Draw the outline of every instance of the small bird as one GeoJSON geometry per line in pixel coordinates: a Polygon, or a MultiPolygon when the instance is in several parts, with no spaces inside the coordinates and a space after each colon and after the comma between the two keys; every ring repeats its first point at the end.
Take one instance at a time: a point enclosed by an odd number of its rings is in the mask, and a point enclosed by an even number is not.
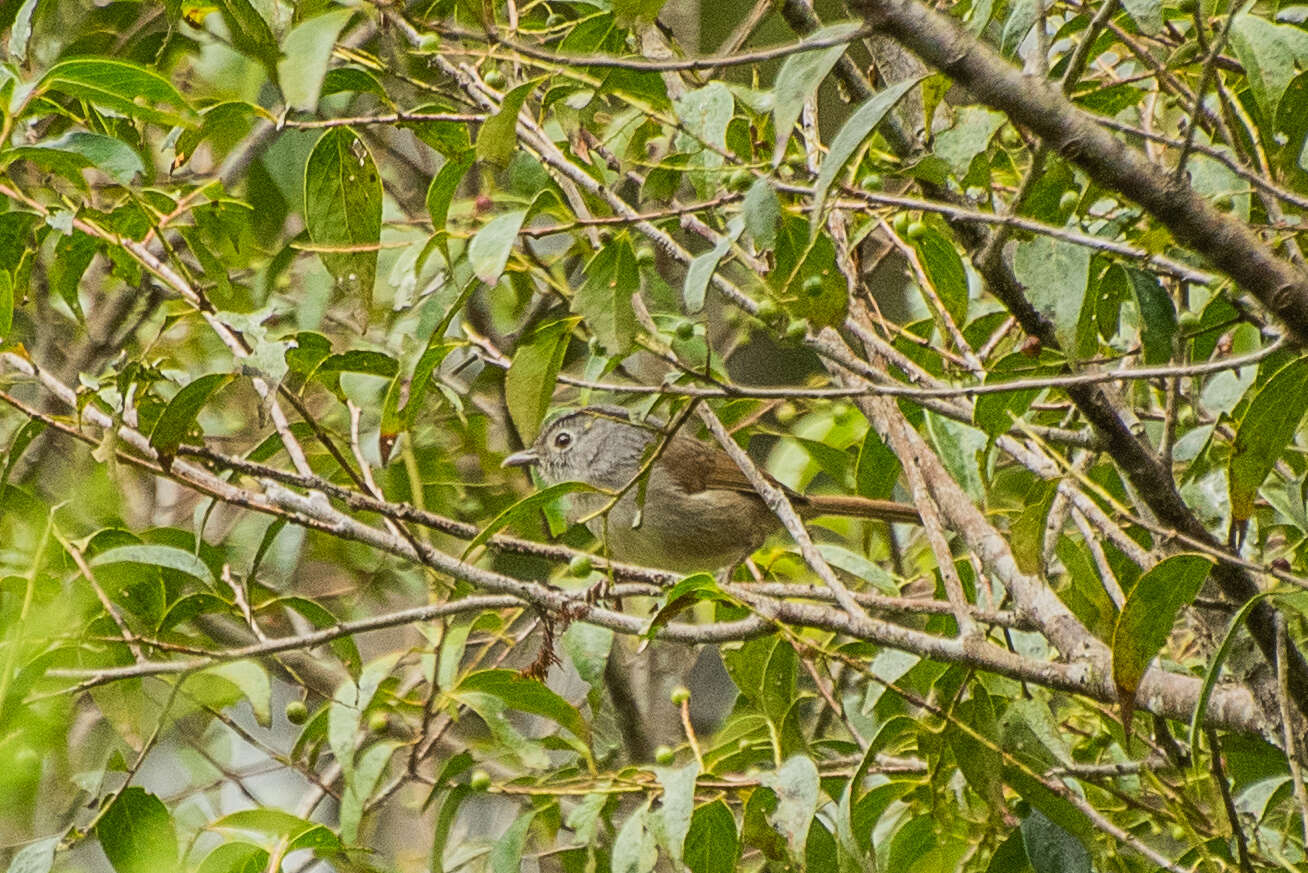
{"type": "MultiPolygon", "coordinates": [[[[600,490],[570,493],[569,521],[584,521],[595,536],[605,542],[610,556],[618,560],[683,573],[711,571],[739,562],[782,526],[739,468],[721,448],[679,432],[671,436],[650,469],[647,482],[627,488],[639,475],[653,444],[666,438],[663,423],[652,418],[637,422],[626,409],[613,406],[590,406],[562,413],[547,423],[531,446],[508,456],[501,466],[536,466],[545,485],[578,481],[600,490]],[[602,513],[616,492],[628,488],[607,513],[602,513]]],[[[834,515],[917,524],[922,522],[913,505],[853,496],[801,495],[787,488],[786,493],[798,512],[807,517],[834,515]]]]}

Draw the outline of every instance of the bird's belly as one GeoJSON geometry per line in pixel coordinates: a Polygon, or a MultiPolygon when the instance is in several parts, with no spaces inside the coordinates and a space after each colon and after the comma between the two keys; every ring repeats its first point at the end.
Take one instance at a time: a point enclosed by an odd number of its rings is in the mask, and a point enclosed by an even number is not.
{"type": "MultiPolygon", "coordinates": [[[[641,512],[639,525],[632,527],[637,515],[637,497],[633,490],[624,496],[608,514],[591,519],[587,524],[592,533],[604,543],[609,556],[621,562],[653,567],[679,573],[710,572],[741,560],[758,547],[768,530],[753,517],[758,514],[753,506],[745,505],[727,521],[720,512],[698,512],[695,497],[686,499],[672,512],[662,511],[649,500],[641,512]]],[[[608,498],[598,494],[574,494],[571,518],[578,520],[606,505],[608,498]]]]}

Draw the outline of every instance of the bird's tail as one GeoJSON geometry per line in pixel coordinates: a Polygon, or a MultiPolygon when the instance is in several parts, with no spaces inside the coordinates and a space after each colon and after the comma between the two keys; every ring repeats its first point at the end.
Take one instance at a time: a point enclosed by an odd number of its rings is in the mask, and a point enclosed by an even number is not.
{"type": "Polygon", "coordinates": [[[893,501],[841,495],[808,495],[799,508],[808,516],[833,515],[915,524],[921,524],[921,518],[917,509],[912,505],[893,501]]]}

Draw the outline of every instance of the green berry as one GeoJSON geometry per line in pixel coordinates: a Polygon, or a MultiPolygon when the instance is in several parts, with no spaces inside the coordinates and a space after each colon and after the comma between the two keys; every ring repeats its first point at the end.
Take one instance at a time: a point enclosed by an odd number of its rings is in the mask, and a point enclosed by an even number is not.
{"type": "Polygon", "coordinates": [[[506,79],[503,73],[497,69],[492,69],[483,74],[483,79],[486,85],[497,90],[502,89],[506,83],[506,79]]]}
{"type": "Polygon", "coordinates": [[[822,276],[808,276],[804,281],[801,287],[803,292],[806,296],[815,298],[821,296],[824,290],[824,284],[822,276]]]}
{"type": "Polygon", "coordinates": [[[375,734],[380,734],[386,732],[390,725],[390,719],[387,712],[380,710],[373,710],[368,717],[368,727],[369,731],[375,734]]]}
{"type": "Polygon", "coordinates": [[[769,298],[765,298],[759,302],[756,314],[756,317],[766,323],[770,322],[779,315],[779,308],[775,301],[769,298]]]}
{"type": "Polygon", "coordinates": [[[677,325],[675,333],[677,338],[684,341],[689,340],[695,335],[695,323],[688,321],[683,321],[677,325]]]}
{"type": "Polygon", "coordinates": [[[654,757],[656,762],[660,765],[668,765],[672,763],[675,757],[675,751],[670,747],[666,745],[659,745],[654,751],[654,757]]]}
{"type": "Polygon", "coordinates": [[[911,240],[918,240],[923,238],[928,232],[928,227],[923,221],[912,221],[907,228],[907,237],[911,240]]]}
{"type": "Polygon", "coordinates": [[[861,177],[859,181],[859,187],[864,190],[879,190],[882,186],[882,177],[874,173],[868,173],[861,177]]]}
{"type": "Polygon", "coordinates": [[[656,259],[656,253],[653,247],[648,245],[643,245],[635,250],[635,258],[638,265],[647,266],[654,264],[656,259]]]}
{"type": "Polygon", "coordinates": [[[589,576],[593,568],[593,563],[591,557],[587,555],[576,555],[570,561],[568,567],[568,572],[570,576],[581,578],[589,576]]]}
{"type": "Polygon", "coordinates": [[[485,791],[491,786],[491,777],[489,773],[483,769],[477,769],[472,771],[469,780],[469,784],[472,789],[478,791],[485,791]]]}
{"type": "Polygon", "coordinates": [[[677,685],[670,693],[669,698],[672,703],[679,706],[686,702],[690,699],[691,693],[689,689],[683,685],[677,685]]]}
{"type": "Polygon", "coordinates": [[[418,45],[418,51],[424,53],[434,53],[439,50],[441,43],[441,37],[437,34],[429,33],[422,36],[418,45]]]}
{"type": "Polygon", "coordinates": [[[784,426],[789,424],[797,418],[799,413],[798,407],[794,403],[789,401],[785,401],[776,408],[773,413],[778,423],[784,426]]]}
{"type": "Polygon", "coordinates": [[[307,721],[309,714],[307,706],[303,701],[297,700],[292,700],[287,703],[284,710],[287,720],[292,724],[299,725],[303,724],[307,721]]]}
{"type": "Polygon", "coordinates": [[[906,212],[900,212],[895,214],[891,223],[895,233],[901,237],[906,235],[912,219],[910,214],[906,212]]]}
{"type": "Polygon", "coordinates": [[[1067,190],[1061,197],[1059,203],[1059,211],[1065,213],[1070,213],[1078,205],[1080,198],[1080,192],[1076,190],[1067,190]]]}
{"type": "Polygon", "coordinates": [[[809,325],[806,319],[798,318],[790,320],[785,328],[784,335],[786,339],[797,341],[803,339],[807,334],[809,325]]]}

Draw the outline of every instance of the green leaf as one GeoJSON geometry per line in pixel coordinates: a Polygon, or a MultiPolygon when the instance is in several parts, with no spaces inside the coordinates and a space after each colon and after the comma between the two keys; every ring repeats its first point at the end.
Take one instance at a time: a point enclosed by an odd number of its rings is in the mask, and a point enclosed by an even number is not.
{"type": "Polygon", "coordinates": [[[12,329],[14,305],[13,280],[11,275],[8,271],[0,270],[0,341],[4,340],[12,329]]]}
{"type": "Polygon", "coordinates": [[[62,839],[62,834],[57,834],[53,836],[27,843],[13,855],[7,873],[47,873],[53,865],[55,851],[62,839]]]}
{"type": "Polygon", "coordinates": [[[1058,342],[1066,354],[1074,357],[1078,352],[1082,309],[1086,301],[1091,252],[1089,248],[1041,235],[1032,240],[1018,242],[1013,265],[1018,279],[1026,288],[1033,306],[1053,323],[1058,342]]]}
{"type": "Polygon", "coordinates": [[[726,134],[734,108],[734,99],[730,91],[722,82],[714,81],[701,88],[686,93],[676,100],[675,110],[684,132],[678,132],[674,144],[677,151],[691,156],[688,165],[698,193],[706,197],[718,185],[717,175],[704,172],[716,170],[724,165],[724,158],[719,150],[726,148],[726,134]]]}
{"type": "MultiPolygon", "coordinates": [[[[846,45],[841,43],[827,48],[795,53],[787,57],[778,73],[773,87],[774,99],[773,111],[776,140],[772,163],[774,167],[782,163],[792,131],[805,103],[816,91],[819,85],[846,50],[846,45]]],[[[843,22],[821,28],[808,36],[814,40],[839,39],[852,35],[861,25],[853,22],[843,22]]]]}
{"type": "Polygon", "coordinates": [[[231,34],[232,41],[238,50],[257,58],[265,64],[271,73],[279,55],[277,42],[268,23],[248,0],[217,0],[231,34]]]}
{"type": "MultiPolygon", "coordinates": [[[[902,81],[886,88],[865,101],[845,122],[831,143],[828,153],[822,162],[814,189],[813,202],[810,213],[810,234],[816,234],[822,222],[822,211],[830,189],[839,173],[899,100],[922,80],[920,76],[902,81]]],[[[746,198],[746,215],[748,220],[749,194],[746,198]]],[[[751,233],[758,239],[758,234],[751,229],[751,233]]]]}
{"type": "Polygon", "coordinates": [[[357,841],[359,825],[367,803],[371,798],[384,771],[399,743],[392,741],[376,742],[362,752],[354,767],[348,774],[345,791],[342,796],[339,817],[341,839],[350,843],[357,841]]]}
{"type": "Polygon", "coordinates": [[[327,735],[328,745],[341,768],[347,775],[351,772],[354,761],[354,750],[361,727],[362,710],[358,702],[358,688],[352,679],[346,678],[335,690],[328,712],[327,735]]]}
{"type": "Polygon", "coordinates": [[[751,185],[745,196],[742,206],[745,227],[758,248],[769,249],[775,244],[781,208],[779,199],[768,177],[759,177],[751,185]]]}
{"type": "Polygon", "coordinates": [[[160,460],[167,466],[181,444],[195,425],[197,416],[214,393],[232,381],[234,377],[229,374],[209,374],[195,379],[179,390],[169,402],[155,423],[149,438],[150,445],[160,456],[160,460]]]}
{"type": "Polygon", "coordinates": [[[958,326],[965,322],[968,304],[969,292],[967,276],[962,260],[953,244],[934,228],[928,227],[926,233],[913,243],[925,273],[949,315],[958,326]]]}
{"type": "Polygon", "coordinates": [[[640,281],[634,253],[625,234],[603,248],[593,256],[584,269],[585,280],[573,297],[571,308],[574,313],[582,316],[608,355],[617,356],[626,354],[634,341],[636,330],[636,320],[632,302],[633,296],[639,292],[640,281]]]}
{"type": "Polygon", "coordinates": [[[488,694],[503,700],[510,708],[542,716],[556,722],[583,741],[589,741],[589,726],[582,718],[577,709],[538,680],[526,677],[513,670],[501,669],[474,671],[463,678],[453,692],[455,696],[468,692],[488,694]]]}
{"type": "Polygon", "coordinates": [[[278,76],[287,104],[292,108],[311,112],[317,107],[321,86],[339,33],[354,13],[354,9],[337,9],[301,22],[286,37],[282,45],[284,56],[277,64],[278,76]]]}
{"type": "Polygon", "coordinates": [[[698,602],[709,600],[732,602],[720,589],[715,578],[709,573],[696,573],[682,579],[666,591],[663,604],[651,617],[642,635],[644,639],[653,639],[659,629],[667,624],[676,615],[698,602]]]}
{"type": "Polygon", "coordinates": [[[657,851],[654,839],[647,824],[650,801],[644,803],[631,812],[619,830],[614,841],[610,869],[611,873],[651,873],[657,861],[657,851]]]}
{"type": "MultiPolygon", "coordinates": [[[[957,727],[953,727],[946,733],[960,770],[973,789],[994,808],[1002,807],[1002,759],[998,750],[957,727]]],[[[992,702],[981,683],[973,683],[971,698],[959,704],[954,711],[959,723],[970,728],[977,734],[998,744],[999,740],[998,724],[992,702]]]]}
{"type": "MultiPolygon", "coordinates": [[[[739,236],[743,228],[743,222],[733,221],[728,229],[728,233],[720,237],[712,249],[697,256],[692,260],[687,268],[683,293],[685,311],[689,314],[698,313],[703,307],[708,285],[721,260],[739,236]]],[[[771,188],[765,185],[766,190],[770,192],[771,188]]],[[[775,215],[772,222],[775,226],[775,215]]],[[[775,229],[772,235],[775,239],[775,229]]],[[[638,290],[638,281],[635,285],[638,290]]]]}
{"type": "Polygon", "coordinates": [[[484,527],[469,543],[463,553],[462,558],[466,558],[469,554],[489,540],[492,536],[511,524],[533,517],[543,508],[561,496],[578,491],[591,491],[596,490],[592,486],[579,482],[562,482],[541,489],[519,500],[501,512],[484,527]]]}
{"type": "Polygon", "coordinates": [[[381,227],[382,187],[378,170],[369,151],[353,129],[347,126],[329,129],[317,142],[306,164],[304,182],[305,223],[315,245],[346,248],[361,247],[358,251],[319,251],[319,257],[346,296],[358,301],[357,306],[365,315],[370,308],[375,280],[381,227]]]}
{"type": "MultiPolygon", "coordinates": [[[[46,426],[45,422],[35,419],[28,419],[14,434],[5,453],[3,467],[0,471],[0,493],[3,493],[13,467],[31,442],[45,430],[46,426]]],[[[0,505],[0,517],[3,517],[3,507],[0,505]]],[[[0,288],[5,280],[0,277],[0,288]]],[[[8,275],[0,272],[0,276],[8,275]]]]}
{"type": "Polygon", "coordinates": [[[71,131],[56,139],[11,150],[4,155],[5,160],[21,157],[54,171],[81,187],[84,183],[80,175],[81,169],[95,167],[120,185],[129,185],[137,175],[145,173],[146,168],[139,154],[125,143],[117,139],[99,134],[80,131],[71,131]]]}
{"type": "Polygon", "coordinates": [[[178,860],[178,842],[171,815],[163,803],[154,795],[139,787],[129,786],[118,795],[98,823],[95,832],[101,846],[117,873],[155,873],[176,868],[178,860]]]}
{"type": "Polygon", "coordinates": [[[183,131],[177,139],[174,148],[174,169],[184,163],[192,156],[199,145],[211,139],[217,140],[224,150],[248,133],[254,119],[261,111],[253,105],[243,101],[226,101],[204,109],[198,126],[183,131]]]}
{"type": "Polygon", "coordinates": [[[1297,72],[1296,66],[1308,65],[1308,34],[1296,26],[1275,24],[1258,15],[1242,12],[1231,22],[1230,41],[1237,57],[1246,71],[1250,90],[1259,108],[1267,119],[1274,119],[1283,96],[1297,72]]]}
{"type": "Polygon", "coordinates": [[[740,852],[740,848],[735,818],[727,804],[721,798],[696,809],[686,836],[683,860],[692,873],[734,873],[740,852]]]}
{"type": "Polygon", "coordinates": [[[1080,840],[1049,819],[1039,809],[1035,809],[1022,822],[1020,828],[1027,855],[1034,873],[1091,873],[1092,866],[1089,854],[1080,840]]]}
{"type": "Polygon", "coordinates": [[[1245,521],[1252,516],[1257,493],[1278,459],[1292,440],[1308,407],[1308,358],[1301,358],[1280,369],[1262,385],[1249,403],[1237,428],[1229,460],[1228,483],[1233,521],[1245,521]]]}
{"type": "Polygon", "coordinates": [[[468,151],[456,158],[447,159],[434,176],[428,188],[425,202],[436,233],[446,230],[447,218],[450,205],[460,183],[475,160],[474,152],[468,151]]]}
{"type": "MultiPolygon", "coordinates": [[[[1004,433],[1012,427],[1014,420],[1019,419],[1025,414],[1043,389],[1034,388],[982,394],[977,397],[974,407],[973,423],[992,438],[1004,433]]],[[[1021,352],[1013,352],[996,361],[986,373],[985,384],[988,385],[1057,374],[1059,366],[1033,359],[1021,352]]]]}
{"type": "Polygon", "coordinates": [[[551,400],[555,387],[555,381],[567,350],[571,331],[581,319],[569,318],[545,323],[536,328],[519,346],[514,355],[505,379],[506,404],[513,423],[524,443],[529,444],[534,440],[551,400]]]}
{"type": "Polygon", "coordinates": [[[516,210],[496,217],[483,226],[472,239],[467,248],[468,261],[478,279],[488,285],[497,284],[505,268],[527,214],[527,210],[516,210]]]}
{"type": "Polygon", "coordinates": [[[153,71],[127,61],[100,57],[66,60],[54,65],[41,80],[37,93],[53,90],[62,92],[86,101],[104,109],[144,121],[167,126],[191,127],[196,123],[195,114],[188,102],[167,79],[153,71]]]}
{"type": "Polygon", "coordinates": [[[111,548],[96,555],[88,562],[91,567],[104,566],[119,563],[134,563],[160,567],[184,573],[200,580],[210,586],[214,586],[214,579],[208,566],[191,552],[171,546],[154,544],[132,544],[111,548]]]}
{"type": "Polygon", "coordinates": [[[684,845],[691,821],[696,783],[700,770],[698,762],[693,760],[679,768],[657,767],[653,769],[663,790],[660,811],[662,826],[661,833],[668,856],[674,862],[682,861],[684,845]]]}
{"type": "Polygon", "coordinates": [[[1197,555],[1181,554],[1167,558],[1142,575],[1130,591],[1115,624],[1112,642],[1112,673],[1122,706],[1124,723],[1129,729],[1136,690],[1149,664],[1165,644],[1181,609],[1195,597],[1212,567],[1210,559],[1197,555]]]}
{"type": "Polygon", "coordinates": [[[1152,274],[1131,268],[1123,268],[1136,297],[1141,324],[1141,340],[1146,364],[1166,364],[1174,354],[1178,324],[1175,306],[1171,297],[1156,277],[1152,274]]]}
{"type": "Polygon", "coordinates": [[[976,156],[986,151],[994,134],[1006,122],[1006,115],[976,106],[967,106],[959,109],[953,125],[936,136],[934,155],[948,164],[953,175],[961,180],[966,177],[976,156]]]}
{"type": "Polygon", "coordinates": [[[1244,626],[1248,615],[1258,604],[1272,595],[1273,590],[1265,590],[1248,599],[1231,618],[1222,640],[1217,650],[1213,655],[1205,672],[1204,679],[1188,729],[1188,746],[1191,751],[1191,759],[1194,764],[1199,765],[1200,734],[1211,694],[1240,629],[1244,626]]]}
{"type": "Polygon", "coordinates": [[[256,720],[260,725],[266,728],[271,726],[271,682],[265,669],[257,662],[246,660],[219,664],[195,674],[191,679],[208,675],[220,677],[236,686],[250,705],[256,720]]]}
{"type": "Polygon", "coordinates": [[[761,776],[759,781],[777,794],[777,807],[768,817],[773,826],[785,837],[792,856],[798,859],[804,857],[804,850],[810,825],[816,813],[820,786],[818,770],[811,758],[803,755],[795,755],[786,760],[778,770],[761,776]]]}
{"type": "Polygon", "coordinates": [[[516,125],[521,108],[532,91],[542,82],[544,78],[537,78],[517,86],[505,94],[498,111],[484,122],[478,134],[475,148],[478,159],[499,166],[507,165],[509,159],[518,147],[516,125]]]}
{"type": "Polygon", "coordinates": [[[1000,37],[1000,48],[1003,55],[1010,58],[1014,56],[1027,35],[1038,20],[1041,0],[1017,0],[1011,6],[1008,19],[1004,23],[1000,37]]]}
{"type": "Polygon", "coordinates": [[[860,448],[856,465],[855,478],[857,493],[862,496],[878,499],[886,499],[892,494],[901,470],[901,466],[898,457],[881,439],[874,428],[869,427],[860,448]]]}
{"type": "Polygon", "coordinates": [[[210,823],[208,830],[233,831],[264,834],[288,840],[290,848],[320,848],[338,851],[341,847],[340,842],[331,831],[321,825],[303,819],[290,813],[274,809],[249,809],[230,814],[210,823]]]}
{"type": "Polygon", "coordinates": [[[536,810],[530,810],[518,816],[513,823],[494,843],[491,848],[489,860],[491,873],[519,873],[523,865],[523,851],[530,826],[536,814],[536,810]]]}
{"type": "Polygon", "coordinates": [[[259,873],[266,870],[269,856],[267,850],[255,844],[244,842],[231,842],[219,846],[206,856],[195,873],[259,873]]]}
{"type": "Polygon", "coordinates": [[[1142,33],[1148,36],[1152,36],[1160,32],[1163,28],[1162,6],[1159,0],[1123,0],[1123,6],[1139,28],[1142,33]]]}
{"type": "Polygon", "coordinates": [[[54,258],[49,268],[49,280],[51,288],[69,307],[79,320],[84,318],[78,292],[81,279],[98,250],[99,244],[96,239],[80,231],[75,230],[70,234],[58,236],[55,246],[54,258]]]}

